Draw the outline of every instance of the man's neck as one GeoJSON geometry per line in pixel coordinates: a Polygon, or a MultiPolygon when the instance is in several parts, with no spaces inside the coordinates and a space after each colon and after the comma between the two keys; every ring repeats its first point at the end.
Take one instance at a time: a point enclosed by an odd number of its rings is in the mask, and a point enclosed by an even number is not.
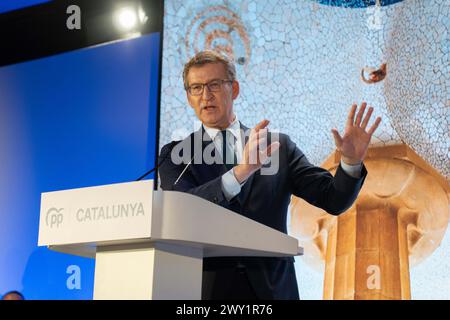
{"type": "Polygon", "coordinates": [[[229,122],[227,126],[226,127],[222,126],[216,126],[212,127],[208,126],[205,124],[203,124],[204,127],[210,129],[215,129],[221,131],[226,129],[230,127],[237,119],[236,115],[234,113],[233,118],[233,120],[229,122]]]}

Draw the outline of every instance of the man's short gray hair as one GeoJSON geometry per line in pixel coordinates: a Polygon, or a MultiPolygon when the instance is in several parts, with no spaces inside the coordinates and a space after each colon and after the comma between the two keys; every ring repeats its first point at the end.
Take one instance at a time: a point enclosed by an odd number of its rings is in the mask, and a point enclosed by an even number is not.
{"type": "Polygon", "coordinates": [[[225,66],[227,73],[229,79],[234,81],[236,78],[236,71],[234,63],[227,57],[215,51],[206,50],[204,51],[198,52],[195,56],[190,59],[184,66],[183,75],[183,79],[184,87],[187,91],[188,86],[187,79],[188,74],[190,69],[195,66],[200,66],[209,63],[221,63],[225,66]]]}

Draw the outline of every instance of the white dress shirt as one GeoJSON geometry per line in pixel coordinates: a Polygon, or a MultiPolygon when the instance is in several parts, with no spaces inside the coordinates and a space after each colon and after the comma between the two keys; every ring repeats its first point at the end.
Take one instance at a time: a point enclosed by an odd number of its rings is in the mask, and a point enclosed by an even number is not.
{"type": "MultiPolygon", "coordinates": [[[[235,139],[228,139],[227,143],[228,143],[231,150],[234,150],[238,163],[241,163],[244,146],[240,124],[236,115],[234,120],[226,130],[233,134],[235,139]]],[[[246,181],[241,184],[239,183],[234,174],[234,170],[231,169],[222,176],[222,190],[226,199],[229,201],[240,193],[242,187],[246,181]]],[[[220,134],[221,130],[207,127],[208,126],[202,125],[208,134],[222,157],[222,135],[220,134]]],[[[347,164],[341,160],[341,164],[342,168],[346,173],[355,178],[360,178],[361,172],[362,164],[352,165],[347,164]]]]}
{"type": "MultiPolygon", "coordinates": [[[[237,116],[235,116],[234,120],[226,130],[230,132],[235,139],[228,139],[227,142],[229,145],[230,149],[234,151],[236,155],[237,162],[240,163],[242,159],[243,149],[244,146],[243,141],[243,137],[241,133],[241,128],[237,116]]],[[[228,171],[222,177],[222,190],[226,199],[229,201],[241,191],[241,187],[245,184],[245,180],[241,185],[237,180],[234,174],[233,168],[228,171]]],[[[220,134],[221,130],[207,127],[208,126],[203,125],[204,129],[208,134],[213,142],[216,148],[222,156],[222,135],[220,134]]]]}

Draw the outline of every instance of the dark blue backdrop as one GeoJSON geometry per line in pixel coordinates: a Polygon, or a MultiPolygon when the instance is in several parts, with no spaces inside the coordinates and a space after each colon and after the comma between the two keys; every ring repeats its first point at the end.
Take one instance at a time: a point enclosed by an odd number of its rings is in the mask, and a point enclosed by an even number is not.
{"type": "Polygon", "coordinates": [[[0,13],[2,13],[15,10],[22,8],[39,4],[46,2],[48,2],[51,0],[4,0],[0,2],[0,13]]]}
{"type": "Polygon", "coordinates": [[[0,68],[0,286],[0,294],[13,289],[22,291],[27,299],[92,299],[94,260],[66,255],[37,247],[40,196],[41,192],[129,181],[135,179],[154,165],[155,161],[157,122],[160,38],[159,32],[133,39],[79,50],[41,59],[0,68]],[[81,288],[69,289],[66,282],[71,275],[71,265],[81,271],[81,288]]]}

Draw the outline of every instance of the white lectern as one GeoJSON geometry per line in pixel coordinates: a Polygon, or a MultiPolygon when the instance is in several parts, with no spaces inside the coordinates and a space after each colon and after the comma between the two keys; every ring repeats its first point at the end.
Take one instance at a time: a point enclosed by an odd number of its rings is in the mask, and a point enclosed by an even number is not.
{"type": "Polygon", "coordinates": [[[141,181],[42,193],[38,246],[47,246],[53,250],[96,259],[95,270],[94,299],[201,299],[202,261],[203,257],[223,256],[268,256],[277,257],[301,255],[302,251],[296,239],[196,196],[174,191],[153,191],[153,180],[141,181]]]}

